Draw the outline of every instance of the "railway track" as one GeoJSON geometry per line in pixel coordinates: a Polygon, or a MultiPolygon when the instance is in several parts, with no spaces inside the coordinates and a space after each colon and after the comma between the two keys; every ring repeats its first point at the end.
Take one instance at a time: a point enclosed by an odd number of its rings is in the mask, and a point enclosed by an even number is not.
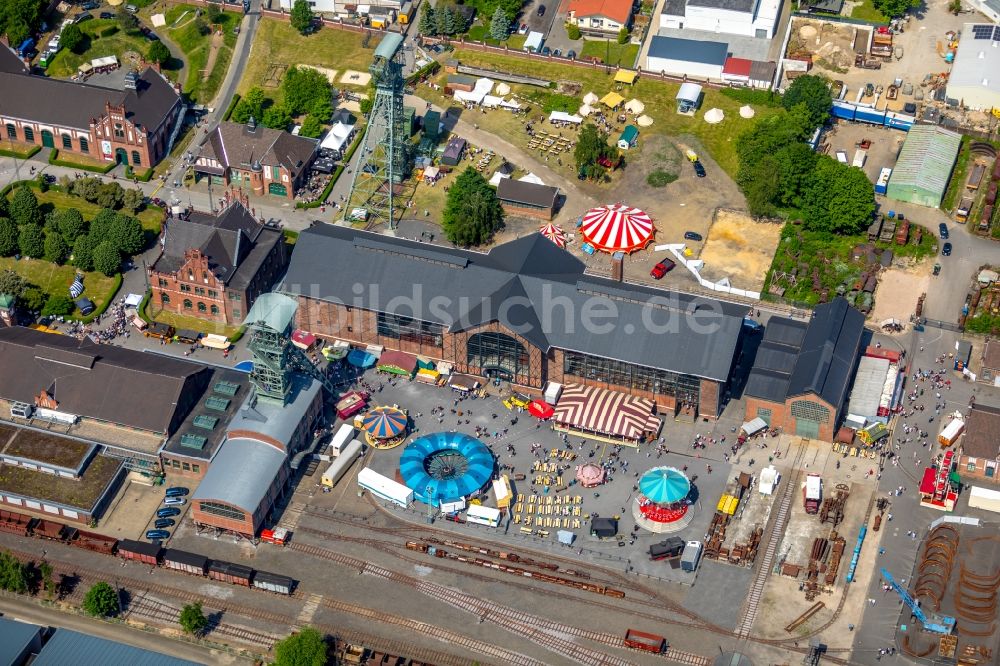
{"type": "MultiPolygon", "coordinates": [[[[132,598],[127,605],[126,617],[138,616],[171,624],[176,624],[182,609],[151,598],[140,592],[140,594],[132,598]]],[[[216,636],[221,636],[238,639],[265,649],[269,651],[279,638],[271,634],[259,632],[245,627],[211,620],[206,632],[216,636]]]]}

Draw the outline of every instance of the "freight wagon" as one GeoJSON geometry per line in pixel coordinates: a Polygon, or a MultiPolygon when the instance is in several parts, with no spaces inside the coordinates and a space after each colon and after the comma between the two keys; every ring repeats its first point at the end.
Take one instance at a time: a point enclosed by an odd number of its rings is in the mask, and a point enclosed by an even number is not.
{"type": "Polygon", "coordinates": [[[255,571],[253,577],[252,583],[254,588],[276,593],[287,595],[291,595],[295,584],[294,580],[286,576],[259,571],[255,571]]]}
{"type": "Polygon", "coordinates": [[[248,587],[250,587],[253,575],[253,569],[245,566],[227,562],[217,561],[212,561],[208,568],[208,577],[222,582],[248,587]]]}
{"type": "Polygon", "coordinates": [[[177,549],[168,549],[164,551],[162,561],[164,567],[170,569],[180,571],[194,575],[205,576],[209,563],[209,559],[201,555],[177,549]]]}
{"type": "Polygon", "coordinates": [[[159,545],[126,539],[122,539],[118,545],[118,555],[124,559],[138,561],[151,566],[157,566],[160,562],[160,557],[162,549],[159,545]]]}
{"type": "Polygon", "coordinates": [[[640,631],[633,629],[628,629],[624,639],[624,643],[627,647],[657,654],[662,653],[667,649],[667,642],[665,638],[661,636],[640,631]]]}
{"type": "Polygon", "coordinates": [[[74,536],[70,542],[70,545],[95,552],[110,555],[114,554],[118,544],[118,540],[114,538],[99,534],[80,530],[77,530],[74,536]]]}

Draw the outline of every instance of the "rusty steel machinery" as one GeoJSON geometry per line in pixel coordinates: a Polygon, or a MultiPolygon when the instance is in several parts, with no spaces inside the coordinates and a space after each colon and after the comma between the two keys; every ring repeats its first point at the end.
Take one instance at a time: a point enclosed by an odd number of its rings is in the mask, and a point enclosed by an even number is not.
{"type": "Polygon", "coordinates": [[[847,499],[850,493],[850,487],[846,484],[841,483],[836,486],[834,494],[824,499],[821,506],[820,513],[820,519],[822,523],[831,523],[834,528],[844,519],[844,510],[847,499]]]}
{"type": "Polygon", "coordinates": [[[940,610],[941,601],[945,593],[958,550],[959,534],[955,528],[947,524],[942,524],[933,529],[926,539],[920,563],[917,569],[917,578],[914,585],[914,597],[924,603],[929,603],[934,612],[940,610]]]}

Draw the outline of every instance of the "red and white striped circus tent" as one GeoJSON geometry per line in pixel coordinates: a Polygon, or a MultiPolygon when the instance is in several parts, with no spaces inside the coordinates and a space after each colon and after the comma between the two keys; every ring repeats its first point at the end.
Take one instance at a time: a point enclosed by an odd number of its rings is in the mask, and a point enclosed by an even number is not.
{"type": "Polygon", "coordinates": [[[580,231],[585,240],[598,250],[612,253],[621,251],[628,253],[643,248],[652,241],[655,230],[652,220],[648,214],[637,208],[619,203],[593,208],[583,215],[580,231]]]}
{"type": "Polygon", "coordinates": [[[565,247],[566,240],[565,234],[562,228],[550,222],[539,229],[539,233],[540,233],[561,248],[565,247]]]}
{"type": "Polygon", "coordinates": [[[652,400],[596,387],[570,383],[565,385],[555,409],[553,420],[557,427],[583,433],[589,433],[629,443],[637,443],[645,437],[653,437],[659,430],[661,424],[655,412],[655,405],[652,400]]]}

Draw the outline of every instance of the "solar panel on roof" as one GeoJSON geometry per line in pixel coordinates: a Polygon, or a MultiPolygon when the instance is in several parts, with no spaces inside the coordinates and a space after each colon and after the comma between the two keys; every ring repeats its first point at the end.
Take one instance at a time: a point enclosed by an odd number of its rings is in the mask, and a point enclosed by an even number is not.
{"type": "Polygon", "coordinates": [[[984,40],[992,39],[994,34],[994,25],[972,25],[973,38],[976,40],[984,40]]]}
{"type": "Polygon", "coordinates": [[[195,426],[206,430],[213,430],[216,426],[218,424],[219,418],[207,415],[199,415],[194,418],[193,423],[195,426]]]}
{"type": "Polygon", "coordinates": [[[205,405],[210,409],[221,411],[225,411],[228,407],[231,401],[228,399],[222,398],[215,396],[211,396],[205,400],[205,405]]]}
{"type": "Polygon", "coordinates": [[[200,450],[203,449],[207,441],[205,437],[193,434],[184,434],[181,438],[180,443],[182,447],[200,450]]]}

